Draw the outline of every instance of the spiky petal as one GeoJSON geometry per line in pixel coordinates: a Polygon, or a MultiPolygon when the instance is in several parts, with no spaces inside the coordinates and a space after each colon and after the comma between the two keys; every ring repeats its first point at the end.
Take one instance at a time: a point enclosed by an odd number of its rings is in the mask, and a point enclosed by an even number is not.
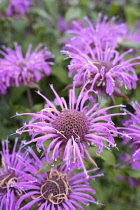
{"type": "Polygon", "coordinates": [[[59,97],[59,96],[51,84],[51,88],[56,97],[55,102],[54,100],[55,105],[39,92],[37,93],[45,99],[46,103],[45,108],[38,113],[30,113],[16,114],[19,115],[32,115],[33,117],[28,124],[25,123],[22,128],[15,131],[20,134],[27,132],[32,136],[30,141],[24,144],[29,144],[36,141],[36,146],[38,150],[43,147],[43,143],[47,140],[51,140],[50,144],[44,151],[47,155],[47,162],[51,162],[53,160],[57,160],[57,158],[62,158],[69,168],[70,162],[78,162],[80,167],[84,168],[85,173],[87,174],[83,161],[83,158],[85,158],[96,166],[95,162],[91,159],[88,148],[90,144],[97,147],[97,154],[100,154],[103,150],[104,147],[109,149],[116,146],[115,142],[114,137],[118,135],[118,132],[113,123],[111,119],[112,116],[120,115],[120,113],[111,114],[107,114],[107,111],[113,108],[118,107],[122,107],[122,105],[109,107],[99,110],[98,105],[95,101],[91,108],[86,105],[86,102],[89,102],[89,98],[93,98],[91,97],[92,91],[84,92],[85,87],[81,91],[78,97],[76,97],[74,87],[69,93],[69,101],[68,105],[63,97],[59,97]],[[53,150],[52,156],[49,155],[51,150],[53,150]],[[60,107],[57,109],[57,105],[60,107]]]}

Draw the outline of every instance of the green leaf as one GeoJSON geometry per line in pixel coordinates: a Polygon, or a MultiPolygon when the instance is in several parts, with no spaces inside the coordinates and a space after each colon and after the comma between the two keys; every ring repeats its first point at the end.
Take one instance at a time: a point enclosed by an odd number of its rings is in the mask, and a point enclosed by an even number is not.
{"type": "Polygon", "coordinates": [[[44,173],[50,170],[52,166],[50,165],[52,164],[46,164],[45,166],[39,169],[36,175],[44,173]]]}
{"type": "Polygon", "coordinates": [[[113,1],[110,5],[108,13],[111,15],[109,16],[113,16],[116,15],[119,9],[120,5],[118,3],[114,2],[113,1]]]}
{"type": "Polygon", "coordinates": [[[131,177],[136,178],[140,178],[140,169],[135,170],[133,169],[129,169],[131,170],[127,170],[126,173],[131,177]]]}
{"type": "Polygon", "coordinates": [[[110,165],[110,166],[106,164],[104,164],[104,170],[106,175],[107,173],[108,177],[112,178],[116,176],[116,171],[114,167],[110,165]]]}
{"type": "Polygon", "coordinates": [[[63,69],[63,67],[59,66],[53,66],[52,69],[52,75],[55,75],[62,84],[68,84],[69,79],[67,75],[68,71],[67,73],[67,70],[63,69]]]}
{"type": "Polygon", "coordinates": [[[109,164],[114,166],[116,161],[115,162],[115,158],[113,154],[113,153],[107,150],[105,150],[101,153],[100,157],[109,164]]]}
{"type": "Polygon", "coordinates": [[[80,18],[82,15],[82,10],[81,12],[80,8],[69,8],[67,12],[65,17],[66,21],[70,21],[71,20],[80,18]]]}
{"type": "Polygon", "coordinates": [[[119,45],[123,47],[135,49],[140,49],[140,43],[135,42],[131,42],[125,41],[127,42],[120,42],[119,45]]]}
{"type": "Polygon", "coordinates": [[[98,94],[98,99],[99,109],[101,109],[106,103],[109,99],[110,98],[106,95],[102,95],[98,94]]]}
{"type": "Polygon", "coordinates": [[[54,24],[52,23],[54,23],[52,17],[44,10],[40,8],[36,7],[32,7],[31,10],[31,12],[40,16],[41,17],[46,19],[50,21],[50,23],[54,24]]]}
{"type": "Polygon", "coordinates": [[[27,87],[24,85],[22,85],[18,87],[13,87],[12,89],[11,102],[11,103],[15,103],[15,102],[19,101],[20,98],[25,91],[26,91],[27,87]]]}
{"type": "Polygon", "coordinates": [[[53,165],[57,165],[57,166],[61,164],[61,160],[59,159],[55,161],[54,161],[52,165],[52,163],[50,164],[46,164],[46,162],[43,162],[44,167],[43,167],[38,170],[37,175],[40,174],[44,173],[48,171],[52,168],[53,168],[53,165]]]}
{"type": "Polygon", "coordinates": [[[125,7],[125,11],[127,23],[131,25],[131,24],[135,24],[136,22],[140,16],[139,8],[132,6],[129,5],[125,7]]]}

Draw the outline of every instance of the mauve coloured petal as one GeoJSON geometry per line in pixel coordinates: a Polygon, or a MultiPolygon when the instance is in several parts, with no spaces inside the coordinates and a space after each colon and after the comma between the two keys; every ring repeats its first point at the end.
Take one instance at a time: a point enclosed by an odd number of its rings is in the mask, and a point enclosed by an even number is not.
{"type": "Polygon", "coordinates": [[[44,203],[41,205],[40,206],[38,209],[38,210],[42,210],[46,208],[45,207],[47,204],[47,200],[46,203],[44,203]]]}
{"type": "MultiPolygon", "coordinates": [[[[35,190],[31,192],[29,192],[19,198],[16,204],[17,209],[18,208],[22,201],[26,199],[27,198],[28,198],[33,195],[36,195],[37,194],[38,196],[39,192],[40,191],[35,191],[35,190]]],[[[37,198],[36,200],[38,200],[37,198]]],[[[39,199],[40,201],[40,198],[39,199]]]]}
{"type": "Polygon", "coordinates": [[[41,199],[40,197],[39,199],[35,199],[27,203],[24,207],[25,208],[20,208],[20,210],[26,210],[24,209],[28,210],[31,209],[34,204],[39,202],[41,199]]]}
{"type": "Polygon", "coordinates": [[[63,209],[67,210],[71,210],[68,205],[67,206],[64,202],[62,203],[63,209]]]}
{"type": "Polygon", "coordinates": [[[138,149],[134,152],[132,156],[134,161],[139,160],[140,160],[140,148],[138,149]]]}
{"type": "Polygon", "coordinates": [[[77,201],[79,201],[83,203],[85,203],[87,200],[87,202],[91,202],[97,204],[99,203],[97,202],[92,198],[93,199],[88,199],[83,197],[71,194],[69,195],[70,199],[74,200],[73,199],[77,201]]]}
{"type": "MultiPolygon", "coordinates": [[[[40,44],[31,54],[31,45],[28,47],[26,56],[23,56],[21,47],[16,43],[15,44],[15,50],[12,50],[4,46],[3,45],[3,50],[4,51],[0,50],[0,54],[3,56],[0,59],[1,79],[2,83],[2,88],[4,85],[6,89],[11,86],[19,86],[23,84],[26,85],[32,86],[36,86],[35,82],[39,81],[42,77],[47,76],[45,75],[49,76],[51,71],[50,65],[53,63],[48,61],[48,59],[53,58],[53,57],[49,51],[45,47],[41,50],[39,49],[43,46],[40,44]],[[30,52],[30,57],[29,55],[30,52]]],[[[0,91],[3,92],[3,89],[0,91]]]]}
{"type": "Polygon", "coordinates": [[[76,208],[71,204],[72,203],[67,200],[65,200],[65,204],[72,210],[76,210],[76,208]]]}
{"type": "MultiPolygon", "coordinates": [[[[93,143],[96,145],[98,154],[102,152],[104,148],[110,149],[110,146],[116,146],[115,142],[114,137],[120,134],[115,127],[114,123],[112,121],[111,117],[119,115],[125,115],[125,113],[121,113],[107,114],[107,111],[113,108],[120,107],[125,107],[122,105],[108,107],[101,109],[98,108],[98,104],[94,102],[93,106],[91,108],[87,106],[87,103],[91,101],[91,97],[94,99],[91,94],[95,92],[91,90],[85,91],[85,85],[81,90],[78,97],[76,97],[75,88],[75,84],[72,90],[70,90],[69,95],[69,102],[67,106],[65,99],[60,97],[51,84],[51,88],[57,100],[55,100],[57,106],[39,92],[37,93],[44,98],[46,102],[45,108],[37,113],[27,113],[27,115],[31,115],[34,117],[27,124],[25,123],[22,128],[18,129],[17,133],[21,134],[27,131],[31,136],[31,140],[24,144],[29,144],[36,141],[36,146],[39,152],[41,147],[44,149],[43,155],[46,153],[47,161],[50,162],[58,158],[62,158],[69,168],[70,161],[79,163],[79,168],[82,167],[87,175],[87,172],[83,162],[84,158],[91,162],[91,163],[95,165],[94,162],[90,156],[88,149],[88,145],[93,143]],[[47,148],[44,148],[43,143],[48,140],[51,140],[47,148]],[[90,95],[90,101],[88,100],[90,95]],[[57,111],[61,109],[61,111],[57,111]],[[67,107],[67,109],[64,108],[67,107]]],[[[26,115],[26,113],[21,114],[16,115],[26,115]]]]}
{"type": "Polygon", "coordinates": [[[29,11],[29,8],[32,3],[32,1],[30,0],[24,0],[26,1],[18,0],[10,0],[9,3],[7,10],[7,14],[10,16],[14,16],[16,12],[17,13],[22,15],[29,11]]]}
{"type": "MultiPolygon", "coordinates": [[[[72,73],[75,71],[74,80],[77,84],[81,83],[80,86],[81,88],[89,80],[92,84],[92,88],[99,91],[103,89],[106,94],[110,95],[114,94],[116,88],[120,88],[122,86],[129,89],[136,88],[136,82],[138,78],[135,71],[136,70],[132,67],[140,64],[140,62],[132,62],[140,59],[140,57],[135,57],[128,60],[124,61],[124,56],[133,51],[131,49],[125,52],[121,55],[115,50],[118,37],[114,43],[115,44],[103,41],[103,36],[101,40],[99,34],[97,36],[96,30],[92,30],[92,36],[93,38],[91,42],[87,42],[86,39],[90,38],[88,33],[88,38],[82,34],[78,35],[78,38],[81,39],[81,47],[77,47],[74,43],[66,44],[65,48],[62,52],[72,59],[70,65],[68,66],[69,70],[69,76],[72,76],[72,73]],[[116,75],[119,71],[120,75],[116,75]]],[[[115,40],[113,36],[112,41],[115,40]]]]}
{"type": "MultiPolygon", "coordinates": [[[[31,175],[35,175],[36,179],[36,181],[33,180],[33,178],[32,178],[33,182],[29,181],[29,185],[28,189],[25,190],[25,194],[21,196],[17,202],[17,203],[16,207],[19,208],[23,209],[27,209],[27,210],[34,206],[38,203],[38,207],[40,210],[43,209],[52,209],[63,210],[63,208],[68,209],[76,209],[78,206],[80,209],[84,209],[80,206],[79,202],[82,202],[84,205],[86,201],[96,203],[94,199],[91,195],[95,194],[95,192],[88,184],[89,179],[93,179],[93,177],[100,176],[98,173],[98,175],[90,176],[89,174],[88,179],[84,172],[83,173],[75,174],[74,176],[74,169],[78,167],[78,163],[70,163],[70,168],[69,170],[66,164],[62,164],[60,167],[56,165],[52,167],[53,168],[42,174],[31,174],[34,172],[30,171],[31,175]],[[65,174],[66,179],[67,181],[66,185],[71,189],[63,200],[60,204],[54,204],[48,199],[49,200],[44,199],[44,198],[41,193],[42,185],[43,183],[43,186],[47,179],[51,179],[49,177],[53,170],[60,175],[65,174]],[[77,205],[72,202],[71,196],[75,197],[74,198],[74,201],[78,202],[77,205]],[[24,205],[24,200],[27,200],[25,199],[29,199],[29,203],[25,204],[24,205]],[[33,197],[35,196],[38,195],[38,198],[34,199],[33,197]],[[76,180],[79,183],[76,187],[76,180]],[[27,190],[30,188],[31,192],[27,190]],[[34,201],[37,200],[36,202],[34,201]]],[[[31,165],[35,167],[35,168],[39,170],[40,168],[39,164],[35,164],[35,161],[32,161],[31,165]]],[[[44,162],[47,156],[45,153],[45,157],[40,160],[42,162],[42,166],[41,169],[44,165],[44,162]]],[[[24,188],[26,188],[27,184],[26,182],[22,182],[24,188]]],[[[59,185],[61,183],[57,182],[58,179],[52,181],[55,182],[59,185]]],[[[33,157],[38,159],[32,150],[33,157]]],[[[94,169],[89,171],[89,173],[97,170],[94,169]]],[[[63,176],[61,176],[62,178],[63,180],[63,176]]],[[[27,167],[30,168],[30,166],[27,167]]],[[[30,150],[31,152],[31,147],[30,150]]]]}
{"type": "Polygon", "coordinates": [[[75,201],[73,200],[71,200],[71,203],[78,208],[82,210],[84,210],[84,208],[79,204],[75,201]]]}
{"type": "MultiPolygon", "coordinates": [[[[32,161],[28,155],[28,151],[23,152],[22,149],[23,145],[23,141],[21,141],[18,147],[18,139],[15,139],[15,141],[12,152],[10,153],[8,145],[8,140],[4,141],[2,141],[2,149],[1,154],[2,158],[3,168],[0,168],[0,172],[2,177],[7,179],[7,183],[5,187],[7,188],[7,192],[6,192],[1,196],[0,197],[0,208],[10,210],[8,209],[16,210],[15,205],[16,202],[19,197],[19,195],[30,188],[34,182],[36,178],[30,174],[28,168],[30,162],[30,165],[32,161]],[[26,165],[25,162],[25,158],[26,160],[26,165]]],[[[1,185],[1,190],[3,190],[3,185],[1,185]]],[[[32,169],[32,167],[29,168],[32,169]]]]}
{"type": "MultiPolygon", "coordinates": [[[[79,189],[76,185],[75,187],[77,188],[73,189],[73,192],[79,192],[77,191],[83,192],[81,191],[86,192],[84,191],[88,192],[95,193],[95,190],[91,189],[92,188],[82,187],[84,188],[79,187],[79,189]]],[[[82,186],[83,186],[83,185],[82,184],[82,186]]]]}
{"type": "Polygon", "coordinates": [[[123,141],[124,144],[128,144],[129,142],[131,149],[132,147],[132,158],[134,161],[139,160],[140,160],[140,148],[139,143],[140,145],[140,139],[139,141],[140,134],[139,130],[140,126],[139,120],[140,116],[140,104],[139,106],[138,102],[132,102],[130,103],[133,108],[135,112],[133,113],[130,112],[125,109],[125,112],[129,114],[129,119],[125,120],[122,124],[125,126],[123,127],[118,128],[120,129],[122,133],[123,141]]]}

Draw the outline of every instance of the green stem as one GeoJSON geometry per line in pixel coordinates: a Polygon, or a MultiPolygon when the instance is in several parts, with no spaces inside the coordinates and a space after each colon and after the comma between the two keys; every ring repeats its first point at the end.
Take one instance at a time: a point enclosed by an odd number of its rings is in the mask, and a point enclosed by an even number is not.
{"type": "Polygon", "coordinates": [[[34,112],[33,106],[33,102],[30,88],[28,86],[27,88],[27,94],[28,102],[32,113],[33,112],[34,112]]]}

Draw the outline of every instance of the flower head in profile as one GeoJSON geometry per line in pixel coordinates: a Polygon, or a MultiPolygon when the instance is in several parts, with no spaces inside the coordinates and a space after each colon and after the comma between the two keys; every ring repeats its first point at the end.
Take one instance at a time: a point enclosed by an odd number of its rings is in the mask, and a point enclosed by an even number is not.
{"type": "Polygon", "coordinates": [[[90,99],[93,103],[92,91],[84,92],[85,87],[81,91],[77,99],[75,93],[75,88],[71,89],[69,93],[69,101],[68,105],[63,97],[59,97],[59,96],[51,84],[51,88],[56,97],[55,102],[56,106],[44,96],[39,92],[37,93],[45,99],[46,104],[44,109],[37,113],[30,113],[16,114],[19,115],[32,115],[33,117],[27,125],[25,122],[24,126],[16,131],[17,133],[21,134],[24,132],[28,132],[32,136],[30,141],[24,143],[29,144],[33,142],[36,142],[37,149],[43,147],[43,143],[47,140],[51,141],[48,147],[44,151],[47,155],[47,162],[51,162],[53,160],[57,160],[57,158],[61,158],[67,164],[68,168],[71,162],[78,162],[80,167],[84,169],[85,173],[87,173],[83,162],[83,158],[84,158],[96,165],[92,159],[89,153],[88,146],[90,145],[98,147],[97,154],[99,154],[102,152],[104,147],[109,149],[116,146],[114,138],[118,133],[111,119],[112,115],[113,116],[119,115],[120,113],[111,114],[107,114],[107,111],[115,107],[122,107],[122,105],[109,107],[99,110],[98,108],[98,104],[94,102],[91,109],[86,104],[90,99]],[[49,153],[54,150],[50,159],[49,153]],[[57,110],[57,105],[59,106],[57,110]]]}
{"type": "Polygon", "coordinates": [[[81,87],[88,82],[88,86],[85,88],[93,88],[91,89],[96,90],[101,94],[106,94],[113,98],[116,94],[116,96],[124,96],[120,89],[122,87],[129,89],[136,88],[136,81],[139,80],[133,67],[140,64],[138,61],[140,57],[134,57],[127,60],[124,59],[125,55],[129,55],[128,54],[133,51],[131,49],[127,51],[122,54],[115,50],[115,45],[110,45],[106,44],[103,50],[102,44],[97,40],[95,45],[93,48],[87,43],[86,53],[75,46],[69,45],[69,49],[63,51],[64,54],[68,55],[71,60],[69,67],[68,65],[69,71],[69,76],[72,77],[74,72],[74,81],[77,87],[81,87]]]}
{"type": "Polygon", "coordinates": [[[16,14],[19,14],[24,15],[25,13],[29,11],[30,6],[32,3],[32,1],[30,0],[23,0],[25,1],[21,0],[9,0],[9,4],[7,10],[7,14],[8,16],[12,16],[16,14]]]}
{"type": "MultiPolygon", "coordinates": [[[[132,155],[133,165],[135,168],[135,163],[137,167],[137,161],[140,161],[140,119],[140,104],[139,106],[138,102],[131,102],[131,104],[134,110],[134,113],[129,112],[131,111],[125,110],[130,116],[131,117],[127,120],[123,121],[123,126],[125,127],[120,128],[124,133],[125,135],[123,137],[123,142],[126,146],[126,144],[130,144],[130,146],[132,150],[132,155]]],[[[140,168],[140,163],[139,166],[140,168]]]]}
{"type": "MultiPolygon", "coordinates": [[[[36,177],[36,181],[28,184],[30,190],[25,191],[24,196],[23,194],[17,202],[16,207],[22,210],[26,209],[27,210],[31,209],[32,207],[44,210],[47,209],[57,210],[61,210],[79,209],[84,210],[80,203],[88,205],[88,203],[92,203],[99,204],[92,196],[96,193],[95,190],[90,187],[88,183],[89,179],[93,179],[93,180],[97,177],[104,175],[102,174],[92,175],[87,178],[84,173],[75,174],[74,170],[77,166],[77,164],[72,162],[69,169],[64,165],[59,166],[55,165],[49,169],[46,169],[44,173],[39,174],[39,170],[45,165],[42,163],[47,161],[47,159],[45,156],[42,160],[38,158],[31,148],[29,148],[28,152],[33,156],[35,164],[29,165],[28,166],[32,175],[36,177]],[[27,199],[27,205],[25,203],[27,199]]],[[[91,172],[97,170],[97,169],[88,171],[91,172]]],[[[28,183],[25,183],[25,187],[26,185],[28,183]]]]}
{"type": "MultiPolygon", "coordinates": [[[[81,25],[81,21],[73,21],[73,26],[72,28],[68,30],[68,33],[72,34],[72,37],[66,41],[66,44],[78,47],[79,48],[85,52],[87,51],[89,47],[87,46],[93,47],[96,43],[97,39],[101,44],[103,48],[106,43],[117,46],[119,37],[120,37],[124,36],[127,32],[128,28],[126,24],[122,23],[115,22],[115,18],[114,17],[110,20],[109,21],[107,16],[103,17],[101,13],[99,13],[98,16],[97,21],[94,23],[92,23],[88,17],[86,17],[82,20],[82,24],[81,25]]],[[[67,45],[63,47],[67,49],[67,45]]]]}
{"type": "Polygon", "coordinates": [[[23,183],[28,180],[32,178],[31,177],[28,173],[24,172],[26,171],[26,164],[23,164],[21,160],[21,159],[24,160],[25,158],[28,164],[30,161],[29,157],[27,156],[27,152],[21,152],[21,149],[23,145],[23,141],[20,145],[18,149],[17,148],[17,140],[16,138],[13,148],[12,153],[9,152],[8,144],[8,140],[4,141],[2,141],[1,162],[0,173],[0,209],[9,209],[16,210],[15,206],[16,202],[18,199],[22,194],[25,189],[28,189],[28,187],[22,187],[22,183],[23,183]]]}
{"type": "Polygon", "coordinates": [[[35,82],[37,82],[43,77],[46,75],[50,75],[51,69],[49,65],[53,63],[46,60],[49,59],[53,57],[49,51],[44,47],[43,49],[39,49],[43,46],[39,44],[32,53],[31,52],[32,45],[30,44],[28,47],[25,57],[23,56],[21,47],[16,43],[15,44],[15,50],[11,50],[10,48],[4,47],[3,48],[3,52],[1,49],[0,54],[4,57],[0,59],[0,72],[1,76],[0,80],[3,84],[3,85],[7,87],[14,86],[19,86],[23,84],[31,86],[35,86],[35,82]]]}

